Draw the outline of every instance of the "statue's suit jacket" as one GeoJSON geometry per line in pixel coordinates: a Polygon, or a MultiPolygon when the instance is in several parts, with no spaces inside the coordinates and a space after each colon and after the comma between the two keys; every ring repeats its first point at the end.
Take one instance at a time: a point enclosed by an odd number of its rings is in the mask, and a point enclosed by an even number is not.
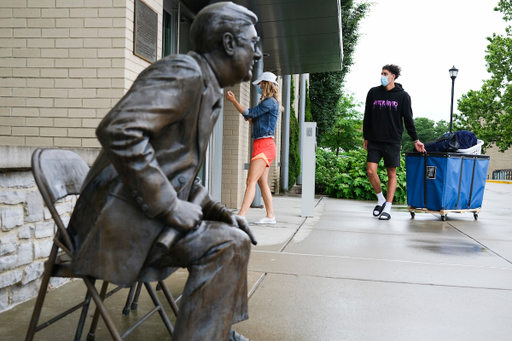
{"type": "Polygon", "coordinates": [[[202,165],[209,139],[221,109],[223,94],[216,77],[206,60],[199,54],[192,52],[188,54],[166,57],[152,64],[139,75],[128,92],[104,118],[97,129],[97,137],[104,148],[88,174],[70,221],[68,229],[75,246],[75,258],[71,266],[76,273],[102,279],[118,284],[128,286],[139,280],[151,281],[164,279],[171,273],[172,269],[147,266],[146,260],[157,237],[165,227],[171,225],[169,219],[175,212],[176,199],[188,200],[196,177],[202,165]]]}

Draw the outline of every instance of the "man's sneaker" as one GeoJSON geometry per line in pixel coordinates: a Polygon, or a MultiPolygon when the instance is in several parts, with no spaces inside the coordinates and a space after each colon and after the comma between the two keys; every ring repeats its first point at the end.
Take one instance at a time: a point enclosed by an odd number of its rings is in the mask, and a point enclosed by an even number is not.
{"type": "Polygon", "coordinates": [[[254,222],[256,224],[276,224],[276,219],[275,217],[271,218],[266,217],[254,222]]]}

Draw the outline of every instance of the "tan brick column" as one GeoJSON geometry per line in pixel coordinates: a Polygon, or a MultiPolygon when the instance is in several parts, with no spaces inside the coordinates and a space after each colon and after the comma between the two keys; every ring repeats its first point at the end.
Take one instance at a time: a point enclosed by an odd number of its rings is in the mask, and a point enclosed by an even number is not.
{"type": "MultiPolygon", "coordinates": [[[[224,101],[224,121],[223,144],[222,186],[221,202],[228,208],[240,208],[242,203],[244,193],[246,188],[245,183],[247,175],[247,171],[243,169],[244,163],[249,163],[250,141],[250,126],[230,102],[224,101]]],[[[238,101],[245,107],[249,107],[250,101],[250,87],[248,82],[241,85],[225,89],[225,93],[230,90],[234,93],[238,101]]]]}

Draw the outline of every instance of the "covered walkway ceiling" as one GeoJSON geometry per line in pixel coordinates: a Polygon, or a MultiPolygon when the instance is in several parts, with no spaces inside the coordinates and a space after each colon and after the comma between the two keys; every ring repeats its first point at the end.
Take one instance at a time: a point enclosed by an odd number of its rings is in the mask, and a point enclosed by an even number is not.
{"type": "MultiPolygon", "coordinates": [[[[341,21],[340,6],[340,0],[235,0],[234,2],[247,7],[258,15],[259,21],[257,25],[257,29],[262,39],[263,52],[270,55],[264,58],[264,69],[281,75],[290,74],[311,73],[327,71],[337,71],[341,69],[342,53],[341,21]]],[[[183,0],[181,1],[195,13],[212,1],[183,0]]]]}

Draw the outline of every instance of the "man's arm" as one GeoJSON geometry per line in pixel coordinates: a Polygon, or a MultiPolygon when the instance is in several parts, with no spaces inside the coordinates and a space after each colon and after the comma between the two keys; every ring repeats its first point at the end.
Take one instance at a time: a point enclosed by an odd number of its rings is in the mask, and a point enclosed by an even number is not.
{"type": "Polygon", "coordinates": [[[125,185],[129,187],[135,200],[148,217],[162,219],[166,224],[182,230],[192,229],[201,217],[201,211],[198,206],[179,200],[175,190],[158,164],[155,151],[151,143],[153,136],[157,135],[167,126],[183,118],[191,103],[200,99],[202,87],[202,77],[198,65],[186,56],[154,64],[140,75],[130,90],[106,116],[100,124],[96,132],[98,138],[105,152],[125,185]],[[166,63],[172,63],[171,67],[166,63]]]}
{"type": "Polygon", "coordinates": [[[363,136],[364,140],[363,147],[365,149],[367,149],[368,139],[371,123],[371,113],[372,109],[371,96],[370,97],[371,90],[370,90],[367,95],[365,105],[365,109],[363,121],[363,136]]]}
{"type": "Polygon", "coordinates": [[[417,141],[418,140],[418,136],[416,132],[413,116],[411,105],[411,101],[410,96],[407,95],[402,106],[402,116],[404,121],[405,127],[409,135],[413,141],[417,141]]]}
{"type": "Polygon", "coordinates": [[[419,140],[415,127],[412,110],[410,96],[407,95],[402,108],[402,114],[407,132],[413,141],[415,146],[415,149],[420,152],[425,152],[424,144],[419,140]]]}

